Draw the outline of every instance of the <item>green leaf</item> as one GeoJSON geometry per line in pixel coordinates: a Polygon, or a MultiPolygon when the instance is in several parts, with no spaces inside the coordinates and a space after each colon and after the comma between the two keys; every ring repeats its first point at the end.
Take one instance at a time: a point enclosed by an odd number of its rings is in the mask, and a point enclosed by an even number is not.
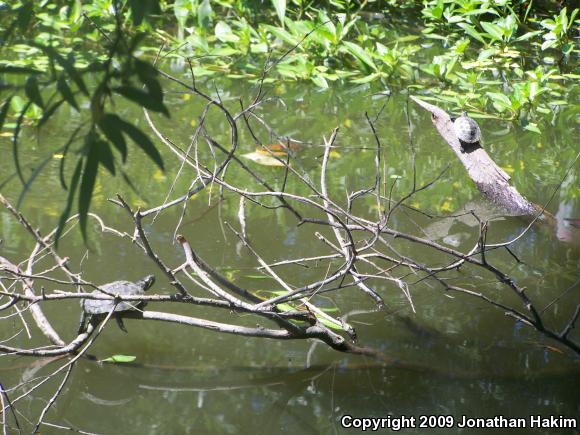
{"type": "Polygon", "coordinates": [[[290,34],[289,32],[282,28],[269,25],[264,25],[264,28],[278,38],[287,43],[293,46],[299,44],[299,39],[290,34]]]}
{"type": "Polygon", "coordinates": [[[493,39],[502,40],[503,34],[503,32],[501,28],[497,25],[493,23],[487,22],[483,22],[483,21],[480,23],[482,27],[493,39]]]}
{"type": "Polygon", "coordinates": [[[279,19],[283,27],[284,27],[284,21],[286,9],[286,0],[272,0],[272,2],[274,6],[279,19]]]}
{"type": "Polygon", "coordinates": [[[136,360],[136,356],[122,355],[116,354],[118,355],[113,355],[105,359],[101,360],[101,362],[124,363],[128,363],[132,362],[136,360]]]}
{"type": "Polygon", "coordinates": [[[324,89],[328,89],[329,86],[327,81],[326,80],[323,76],[313,76],[311,79],[313,83],[317,85],[320,88],[324,89]]]}
{"type": "Polygon", "coordinates": [[[164,105],[162,99],[155,98],[150,94],[142,90],[129,86],[124,85],[113,88],[114,91],[126,98],[134,102],[147,109],[162,113],[169,117],[169,113],[167,109],[164,105]]]}
{"type": "Polygon", "coordinates": [[[541,49],[542,51],[552,47],[556,45],[557,41],[554,39],[549,39],[545,41],[544,42],[541,46],[541,49]]]}
{"type": "Polygon", "coordinates": [[[24,87],[25,93],[29,100],[38,106],[44,108],[44,103],[41,96],[36,75],[30,75],[27,80],[24,87]]]}
{"type": "Polygon", "coordinates": [[[77,189],[78,183],[82,169],[83,162],[83,158],[79,158],[78,162],[72,177],[68,196],[66,205],[59,219],[59,223],[54,237],[55,243],[55,247],[58,248],[58,243],[61,235],[63,231],[67,220],[70,215],[73,200],[77,189]]]}
{"type": "Polygon", "coordinates": [[[12,95],[5,100],[5,101],[1,109],[0,110],[0,131],[1,131],[4,125],[10,105],[12,99],[12,95]]]}
{"type": "Polygon", "coordinates": [[[164,168],[163,161],[159,152],[151,140],[141,131],[136,127],[129,123],[123,120],[119,119],[120,124],[122,129],[157,165],[162,171],[164,168]]]}
{"type": "Polygon", "coordinates": [[[361,84],[368,83],[380,78],[381,74],[379,73],[374,73],[367,75],[364,77],[356,79],[352,79],[351,81],[352,83],[361,84]]]}
{"type": "Polygon", "coordinates": [[[212,10],[211,5],[209,0],[203,0],[199,7],[197,11],[198,25],[203,28],[209,28],[211,24],[211,19],[213,11],[212,10]]]}
{"type": "Polygon", "coordinates": [[[159,14],[161,11],[159,5],[159,0],[129,0],[131,11],[132,20],[135,25],[140,25],[147,16],[153,14],[159,14]]]}
{"type": "Polygon", "coordinates": [[[74,95],[66,81],[66,80],[62,74],[58,79],[57,84],[57,89],[62,96],[72,107],[76,109],[77,112],[80,112],[80,109],[74,97],[74,95]]]}
{"type": "Polygon", "coordinates": [[[530,123],[525,126],[524,125],[524,129],[538,134],[541,134],[541,130],[538,128],[537,124],[533,123],[530,123]]]}
{"type": "Polygon", "coordinates": [[[239,36],[235,35],[232,30],[232,29],[228,24],[223,21],[220,21],[216,24],[214,32],[217,39],[223,42],[237,42],[240,40],[239,36]]]}
{"type": "Polygon", "coordinates": [[[16,125],[13,133],[12,142],[12,147],[14,163],[17,175],[24,186],[25,183],[20,166],[18,154],[18,139],[19,135],[26,112],[32,103],[29,101],[23,106],[17,119],[16,125]]]}
{"type": "Polygon", "coordinates": [[[31,175],[25,184],[18,198],[16,208],[19,209],[25,196],[33,182],[42,171],[48,162],[52,161],[53,157],[52,154],[47,157],[36,167],[31,175]]]}
{"type": "Polygon", "coordinates": [[[56,111],[64,102],[64,100],[59,100],[48,108],[44,112],[41,119],[39,121],[36,127],[40,127],[45,124],[56,111]]]}
{"type": "Polygon", "coordinates": [[[530,31],[521,36],[517,38],[516,37],[516,41],[524,41],[532,38],[541,34],[543,32],[541,31],[530,31]]]}
{"type": "Polygon", "coordinates": [[[0,65],[0,73],[15,74],[35,74],[42,73],[42,71],[35,69],[31,67],[23,67],[11,65],[0,65]]]}
{"type": "Polygon", "coordinates": [[[98,143],[97,149],[99,161],[112,175],[115,175],[115,166],[114,157],[111,149],[108,142],[100,139],[96,142],[98,143]]]}
{"type": "Polygon", "coordinates": [[[459,23],[458,26],[464,29],[467,34],[482,43],[485,43],[485,39],[483,38],[481,33],[480,33],[472,26],[466,23],[459,23]]]}
{"type": "Polygon", "coordinates": [[[147,91],[151,98],[162,103],[163,101],[163,95],[162,88],[157,78],[158,74],[156,69],[150,63],[135,59],[135,69],[138,76],[141,81],[146,87],[147,91]]]}
{"type": "Polygon", "coordinates": [[[77,85],[77,86],[85,95],[89,96],[88,90],[85,85],[80,73],[78,71],[74,66],[75,61],[73,53],[71,52],[66,59],[57,52],[55,48],[36,43],[30,43],[31,46],[41,49],[49,58],[57,62],[67,73],[71,78],[77,85]]]}
{"type": "Polygon", "coordinates": [[[126,161],[127,155],[127,147],[125,139],[122,133],[123,125],[123,121],[116,115],[107,113],[102,116],[98,125],[100,129],[111,143],[114,145],[121,154],[123,163],[126,161]]]}
{"type": "Polygon", "coordinates": [[[64,174],[66,158],[70,147],[76,138],[77,135],[83,127],[82,124],[77,127],[69,137],[68,141],[64,146],[62,150],[62,157],[60,162],[59,173],[59,180],[61,185],[64,190],[68,190],[65,180],[64,174]]]}
{"type": "Polygon", "coordinates": [[[373,70],[378,71],[378,69],[373,60],[371,54],[361,47],[351,42],[345,41],[344,45],[347,51],[357,59],[368,66],[372,68],[373,70]]]}
{"type": "Polygon", "coordinates": [[[87,217],[92,197],[94,187],[97,176],[99,163],[99,143],[95,133],[89,133],[86,137],[86,146],[88,149],[87,155],[82,175],[78,201],[79,220],[81,232],[85,241],[87,240],[86,228],[87,224],[87,217]]]}

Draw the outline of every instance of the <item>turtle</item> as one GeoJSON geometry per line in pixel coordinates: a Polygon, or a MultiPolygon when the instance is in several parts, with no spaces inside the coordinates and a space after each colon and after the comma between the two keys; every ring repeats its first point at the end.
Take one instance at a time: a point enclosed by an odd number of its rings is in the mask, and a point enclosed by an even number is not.
{"type": "Polygon", "coordinates": [[[465,111],[453,121],[454,132],[462,144],[464,143],[471,145],[479,143],[481,139],[481,131],[476,121],[469,117],[465,111]]]}
{"type": "MultiPolygon", "coordinates": [[[[88,318],[89,323],[95,324],[104,319],[113,308],[115,318],[121,330],[127,332],[122,320],[122,313],[143,308],[147,302],[120,301],[115,308],[115,300],[89,299],[81,299],[80,303],[82,310],[79,328],[79,333],[85,330],[85,322],[88,318]]],[[[99,288],[91,293],[93,294],[104,294],[124,296],[141,295],[153,285],[155,281],[155,275],[148,275],[137,282],[133,282],[122,280],[116,281],[99,286],[99,288]]]]}

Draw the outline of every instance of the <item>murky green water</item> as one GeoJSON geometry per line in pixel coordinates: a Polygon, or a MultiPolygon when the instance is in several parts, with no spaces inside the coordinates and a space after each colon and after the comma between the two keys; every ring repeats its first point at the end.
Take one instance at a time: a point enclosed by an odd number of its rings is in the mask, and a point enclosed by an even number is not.
{"type": "MultiPolygon", "coordinates": [[[[354,416],[442,415],[479,417],[545,415],[578,416],[578,357],[488,305],[465,296],[444,294],[436,282],[427,280],[410,287],[416,314],[396,285],[376,284],[388,307],[376,312],[370,300],[352,288],[318,297],[319,306],[333,308],[355,326],[362,345],[376,347],[397,361],[396,366],[386,366],[366,357],[342,355],[312,342],[283,342],[226,335],[171,324],[126,320],[129,335],[110,324],[88,352],[100,359],[117,353],[137,356],[134,364],[114,365],[81,360],[46,421],[98,433],[341,433],[340,418],[347,413],[354,416]]],[[[330,162],[329,188],[337,202],[344,203],[345,193],[373,185],[375,143],[364,117],[365,110],[373,117],[384,107],[376,124],[382,144],[383,176],[397,198],[408,192],[412,184],[412,151],[416,153],[417,181],[419,186],[435,178],[449,164],[450,168],[435,185],[411,198],[409,205],[432,214],[447,215],[467,206],[488,209],[454,155],[432,126],[428,114],[401,95],[379,99],[370,88],[349,88],[319,92],[302,85],[272,86],[270,95],[283,97],[287,107],[271,102],[261,110],[277,133],[306,142],[292,161],[318,183],[323,135],[328,137],[334,127],[340,127],[336,152],[330,162]],[[405,113],[408,106],[411,129],[410,140],[405,113]]],[[[572,109],[558,117],[558,124],[540,136],[494,120],[480,121],[486,146],[491,156],[512,175],[514,184],[522,194],[537,204],[546,204],[578,150],[578,132],[565,126],[573,125],[577,112],[572,109]]],[[[505,250],[489,253],[488,260],[510,274],[541,309],[562,295],[545,313],[550,326],[564,327],[579,300],[578,289],[580,251],[577,245],[563,241],[549,228],[535,225],[512,249],[522,262],[518,264],[505,250]]],[[[220,200],[217,187],[190,200],[180,230],[204,259],[239,284],[253,290],[281,290],[273,280],[261,278],[255,261],[222,222],[237,226],[238,198],[227,193],[220,200]]],[[[76,228],[58,248],[74,270],[83,269],[86,279],[99,283],[122,279],[136,280],[153,271],[159,277],[153,292],[172,292],[151,261],[128,240],[92,231],[88,253],[76,228]]],[[[101,177],[91,206],[111,227],[131,229],[127,214],[106,200],[120,191],[132,206],[150,207],[163,203],[180,164],[164,149],[167,171],[163,174],[133,148],[125,169],[140,193],[131,192],[121,178],[101,177]]],[[[326,229],[312,225],[296,226],[297,221],[289,211],[272,211],[247,203],[248,237],[267,262],[329,253],[315,235],[316,230],[332,237],[326,229]]],[[[409,209],[402,209],[391,218],[393,227],[467,251],[477,242],[479,228],[465,222],[431,218],[409,209]]],[[[45,233],[55,225],[66,198],[58,182],[58,158],[53,161],[31,189],[22,206],[23,213],[45,233]]],[[[171,120],[157,120],[165,133],[186,148],[203,107],[194,99],[170,93],[171,120]]],[[[21,158],[32,166],[61,143],[77,122],[73,112],[63,114],[43,130],[39,143],[30,132],[22,142],[21,158]]],[[[145,226],[156,250],[173,268],[184,262],[183,253],[171,240],[182,209],[175,208],[145,226]]],[[[3,356],[0,360],[0,378],[5,389],[55,370],[61,363],[3,356]]],[[[28,256],[34,243],[4,209],[0,219],[0,254],[18,263],[28,256]]],[[[445,275],[456,284],[485,293],[521,308],[517,300],[490,275],[469,267],[445,275]]],[[[547,207],[557,217],[580,217],[580,202],[576,169],[547,207]]],[[[79,313],[78,301],[42,306],[62,336],[70,340],[76,332],[79,313]]],[[[197,307],[150,304],[147,309],[172,311],[213,320],[254,326],[256,318],[197,307]]],[[[17,403],[21,419],[36,418],[61,380],[55,379],[17,403]]],[[[508,216],[490,222],[488,242],[507,241],[525,229],[529,221],[508,216]]],[[[325,275],[326,266],[295,269],[287,267],[276,270],[295,287],[325,275]]],[[[401,252],[432,264],[447,264],[450,259],[397,239],[392,242],[401,252]]],[[[233,82],[217,83],[223,100],[235,108],[240,95],[247,100],[252,87],[233,82]]],[[[208,123],[210,133],[226,142],[227,124],[212,111],[208,123]]],[[[231,183],[258,190],[246,174],[231,166],[227,177],[231,183]]],[[[13,173],[8,141],[2,137],[1,177],[13,173]]],[[[279,188],[282,171],[246,162],[279,188]]],[[[1,340],[22,329],[19,319],[2,320],[1,340]]],[[[172,195],[186,191],[193,176],[190,168],[184,168],[172,195]]],[[[15,203],[21,188],[14,179],[1,192],[15,203]]],[[[370,218],[377,214],[372,199],[358,205],[356,211],[370,218]]],[[[256,146],[244,129],[239,154],[252,152],[256,146]]],[[[117,107],[121,116],[140,120],[140,114],[132,107],[117,107]]],[[[305,195],[308,191],[290,178],[287,190],[305,195]]],[[[416,428],[407,433],[449,433],[449,429],[416,428]]],[[[33,343],[22,332],[16,344],[29,348],[33,343]]],[[[266,143],[269,135],[256,126],[256,131],[266,143]]],[[[27,387],[11,393],[13,400],[27,387]]],[[[57,430],[45,426],[45,434],[57,430]]],[[[544,429],[535,432],[563,433],[544,429]]],[[[205,295],[192,287],[193,294],[205,295]]]]}

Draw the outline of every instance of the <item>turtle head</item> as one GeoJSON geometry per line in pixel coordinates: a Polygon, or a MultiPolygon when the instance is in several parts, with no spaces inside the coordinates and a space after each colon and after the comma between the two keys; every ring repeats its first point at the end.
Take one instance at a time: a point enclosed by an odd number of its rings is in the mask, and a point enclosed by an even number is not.
{"type": "Polygon", "coordinates": [[[154,284],[155,280],[155,276],[153,275],[148,275],[145,277],[137,283],[138,285],[142,286],[143,290],[147,290],[154,284]]]}

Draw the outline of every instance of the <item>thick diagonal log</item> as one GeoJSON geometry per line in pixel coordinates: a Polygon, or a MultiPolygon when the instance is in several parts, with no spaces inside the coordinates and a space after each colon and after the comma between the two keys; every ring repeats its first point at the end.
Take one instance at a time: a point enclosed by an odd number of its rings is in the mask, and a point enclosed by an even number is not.
{"type": "Polygon", "coordinates": [[[541,210],[538,206],[530,202],[519,193],[509,182],[510,176],[498,166],[484,149],[480,145],[468,150],[463,148],[453,129],[453,122],[449,114],[442,109],[412,96],[412,100],[431,113],[433,123],[440,134],[446,141],[467,170],[468,174],[484,197],[505,209],[508,214],[515,215],[535,215],[541,210]]]}

